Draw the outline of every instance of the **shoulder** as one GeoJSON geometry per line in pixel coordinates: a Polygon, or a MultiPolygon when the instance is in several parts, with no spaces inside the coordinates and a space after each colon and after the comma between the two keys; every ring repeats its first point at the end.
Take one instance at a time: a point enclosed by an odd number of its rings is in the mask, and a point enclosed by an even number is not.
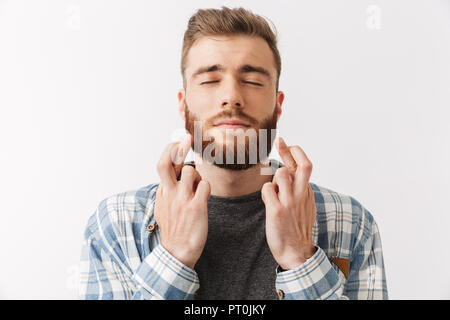
{"type": "Polygon", "coordinates": [[[318,240],[332,255],[347,258],[351,256],[355,248],[372,236],[372,229],[376,227],[373,215],[356,199],[352,196],[340,193],[313,183],[310,183],[314,193],[317,211],[318,240]]]}
{"type": "Polygon", "coordinates": [[[89,217],[85,231],[85,238],[87,241],[94,240],[103,247],[108,246],[125,246],[126,242],[137,241],[141,238],[140,236],[143,222],[148,218],[156,195],[156,190],[159,183],[153,183],[135,190],[126,191],[109,196],[100,201],[94,213],[89,217]]]}

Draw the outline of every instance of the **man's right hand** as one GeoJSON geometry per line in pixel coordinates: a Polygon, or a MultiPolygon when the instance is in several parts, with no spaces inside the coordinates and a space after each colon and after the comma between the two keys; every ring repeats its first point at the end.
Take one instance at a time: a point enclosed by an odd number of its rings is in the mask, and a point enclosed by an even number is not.
{"type": "Polygon", "coordinates": [[[161,233],[161,245],[172,255],[192,270],[200,257],[206,243],[208,228],[208,219],[207,204],[210,194],[210,185],[206,180],[202,180],[200,174],[190,165],[183,165],[186,156],[190,149],[192,136],[188,134],[183,141],[169,144],[164,151],[157,165],[157,170],[161,180],[157,190],[154,210],[155,218],[161,233]],[[177,181],[178,176],[181,171],[181,180],[177,181]]]}

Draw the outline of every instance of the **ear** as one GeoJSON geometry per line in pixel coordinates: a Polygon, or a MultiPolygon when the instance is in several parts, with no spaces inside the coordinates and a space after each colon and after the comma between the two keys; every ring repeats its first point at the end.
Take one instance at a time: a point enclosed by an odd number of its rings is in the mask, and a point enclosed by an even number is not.
{"type": "Polygon", "coordinates": [[[177,94],[179,105],[179,113],[183,121],[185,121],[185,89],[180,89],[177,94]]]}
{"type": "Polygon", "coordinates": [[[284,99],[285,96],[283,92],[282,91],[278,91],[277,94],[277,106],[276,104],[277,112],[277,121],[278,121],[282,113],[282,106],[284,99]]]}

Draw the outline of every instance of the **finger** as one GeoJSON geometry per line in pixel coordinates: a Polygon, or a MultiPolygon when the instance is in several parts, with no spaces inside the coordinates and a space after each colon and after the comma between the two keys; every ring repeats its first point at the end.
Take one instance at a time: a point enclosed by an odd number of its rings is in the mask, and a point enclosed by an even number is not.
{"type": "Polygon", "coordinates": [[[207,202],[210,196],[211,189],[210,186],[209,182],[205,180],[204,180],[199,181],[195,194],[194,199],[194,200],[202,203],[207,202]]]}
{"type": "Polygon", "coordinates": [[[288,204],[292,197],[292,181],[290,177],[290,175],[291,175],[289,171],[286,167],[278,168],[275,174],[275,181],[278,186],[279,192],[278,190],[278,195],[279,201],[283,203],[288,204]]]}
{"type": "Polygon", "coordinates": [[[181,173],[180,186],[182,192],[186,195],[185,199],[190,199],[191,197],[194,193],[198,183],[201,181],[201,177],[199,173],[191,166],[189,165],[185,165],[182,169],[181,173]]]}
{"type": "MultiPolygon", "coordinates": [[[[278,193],[279,191],[278,183],[278,179],[276,174],[274,174],[271,182],[274,183],[276,192],[278,193]]],[[[289,181],[292,185],[293,181],[293,177],[295,177],[291,174],[288,175],[289,179],[289,181]]],[[[280,168],[275,171],[277,172],[280,168]]],[[[283,168],[282,166],[281,168],[283,168]]]]}
{"type": "Polygon", "coordinates": [[[179,144],[175,154],[174,157],[173,164],[176,177],[178,177],[181,171],[184,164],[185,159],[191,147],[192,136],[188,133],[182,140],[179,144]]]}
{"type": "Polygon", "coordinates": [[[177,179],[176,179],[180,172],[185,158],[189,150],[190,145],[187,147],[185,146],[191,143],[191,135],[187,135],[181,142],[174,142],[169,144],[165,149],[162,154],[157,166],[157,170],[160,177],[163,183],[172,188],[175,184],[177,179]]]}
{"type": "Polygon", "coordinates": [[[263,186],[261,190],[261,195],[266,207],[272,208],[276,207],[280,204],[279,201],[278,196],[275,189],[275,185],[271,182],[266,182],[263,186]]]}
{"type": "Polygon", "coordinates": [[[295,176],[295,188],[299,188],[302,190],[308,186],[310,177],[312,172],[312,163],[307,157],[303,150],[298,146],[291,146],[290,150],[297,164],[297,168],[295,176]]]}
{"type": "Polygon", "coordinates": [[[283,161],[285,165],[289,170],[289,172],[293,175],[295,175],[295,173],[297,166],[296,162],[284,140],[280,137],[278,137],[276,145],[277,147],[278,152],[283,161]]]}
{"type": "Polygon", "coordinates": [[[176,182],[176,177],[173,165],[172,160],[171,154],[178,148],[179,142],[175,142],[167,145],[163,152],[157,165],[157,171],[161,179],[162,184],[163,184],[170,188],[174,186],[176,182]]]}

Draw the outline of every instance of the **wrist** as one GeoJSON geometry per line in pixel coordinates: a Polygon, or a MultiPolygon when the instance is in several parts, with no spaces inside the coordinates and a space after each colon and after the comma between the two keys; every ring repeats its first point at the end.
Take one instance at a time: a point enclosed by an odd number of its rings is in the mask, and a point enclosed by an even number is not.
{"type": "Polygon", "coordinates": [[[197,261],[197,260],[192,258],[192,255],[186,252],[182,252],[165,246],[161,244],[165,249],[168,252],[176,259],[184,265],[193,270],[197,261]]]}
{"type": "Polygon", "coordinates": [[[294,269],[302,265],[303,264],[316,253],[317,249],[316,245],[312,245],[298,251],[298,255],[294,256],[279,263],[281,269],[286,270],[284,271],[294,269]]]}
{"type": "Polygon", "coordinates": [[[313,244],[306,246],[305,248],[300,251],[301,256],[305,259],[305,261],[310,258],[316,253],[317,249],[317,247],[313,244]]]}
{"type": "Polygon", "coordinates": [[[293,261],[279,263],[280,267],[282,270],[283,271],[294,269],[300,266],[305,262],[306,262],[306,259],[302,258],[298,258],[300,259],[292,260],[293,261]]]}

